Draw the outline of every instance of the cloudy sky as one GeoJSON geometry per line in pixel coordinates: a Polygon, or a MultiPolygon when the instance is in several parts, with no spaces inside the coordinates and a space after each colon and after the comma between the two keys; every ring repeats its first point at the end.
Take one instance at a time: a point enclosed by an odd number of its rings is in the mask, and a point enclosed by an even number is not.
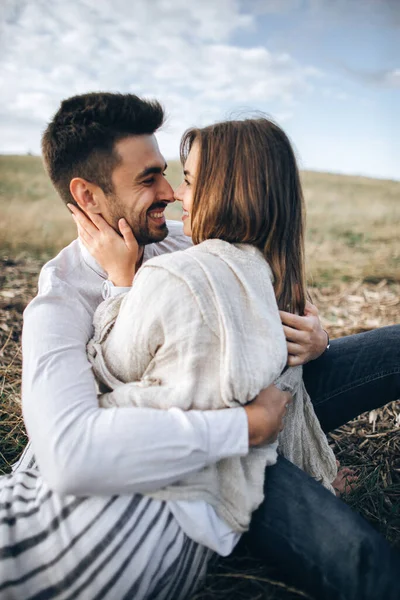
{"type": "Polygon", "coordinates": [[[63,98],[79,93],[98,90],[129,92],[161,99],[169,115],[168,121],[159,137],[161,148],[167,158],[176,158],[180,136],[187,126],[205,124],[234,115],[260,110],[266,112],[285,128],[294,143],[303,168],[400,179],[400,0],[0,0],[0,153],[39,153],[41,132],[63,98]]]}

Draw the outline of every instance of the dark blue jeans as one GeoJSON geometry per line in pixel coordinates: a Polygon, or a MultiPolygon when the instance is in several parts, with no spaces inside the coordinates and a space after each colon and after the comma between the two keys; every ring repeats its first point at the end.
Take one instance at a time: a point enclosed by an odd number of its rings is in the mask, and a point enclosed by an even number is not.
{"type": "MultiPolygon", "coordinates": [[[[251,550],[262,559],[278,567],[286,578],[318,599],[327,600],[400,600],[400,557],[370,525],[340,500],[291,463],[280,456],[276,465],[266,470],[264,502],[254,514],[246,541],[251,550]]],[[[323,356],[304,367],[304,379],[323,429],[328,432],[363,412],[383,405],[400,397],[400,326],[392,326],[332,341],[331,348],[323,356]]]]}

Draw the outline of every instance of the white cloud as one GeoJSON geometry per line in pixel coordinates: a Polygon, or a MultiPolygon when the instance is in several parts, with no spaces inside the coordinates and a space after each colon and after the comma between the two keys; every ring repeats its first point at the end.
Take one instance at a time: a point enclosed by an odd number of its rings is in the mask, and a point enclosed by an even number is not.
{"type": "Polygon", "coordinates": [[[395,69],[395,70],[387,72],[385,75],[385,79],[387,84],[391,87],[393,87],[400,88],[400,69],[395,69]]]}
{"type": "Polygon", "coordinates": [[[205,123],[223,117],[229,109],[244,105],[254,109],[279,104],[279,110],[290,111],[298,96],[307,93],[320,74],[316,69],[297,63],[290,55],[271,53],[264,47],[241,47],[232,43],[232,35],[242,31],[251,31],[255,26],[255,17],[237,0],[206,0],[196,3],[185,0],[112,0],[70,0],[67,6],[63,0],[22,0],[19,4],[6,0],[2,7],[1,19],[0,64],[1,108],[0,123],[3,127],[0,152],[38,150],[41,131],[63,98],[79,93],[96,90],[124,91],[161,98],[171,116],[163,137],[166,155],[176,155],[180,133],[189,125],[205,123]],[[19,128],[24,128],[26,135],[22,134],[19,128]]]}
{"type": "MultiPolygon", "coordinates": [[[[372,73],[353,69],[343,68],[343,72],[362,83],[364,93],[355,101],[345,78],[320,71],[295,59],[297,50],[302,48],[302,36],[310,35],[309,23],[320,24],[321,36],[325,35],[324,18],[330,25],[356,18],[356,1],[345,11],[346,0],[251,0],[80,0],[0,0],[0,152],[39,152],[41,133],[62,99],[78,93],[99,90],[130,92],[161,99],[170,117],[159,136],[161,147],[167,158],[177,157],[180,135],[189,126],[202,125],[248,111],[263,110],[284,126],[295,141],[305,166],[330,170],[357,171],[373,175],[398,177],[399,152],[393,144],[395,121],[387,113],[388,101],[381,106],[377,94],[396,94],[400,80],[399,69],[377,64],[381,69],[372,73]],[[284,49],[292,47],[294,55],[275,51],[261,37],[266,20],[284,18],[296,28],[281,29],[294,35],[279,46],[284,49]],[[344,143],[330,125],[336,119],[342,123],[341,112],[346,119],[349,140],[344,143]],[[367,139],[372,136],[386,140],[380,151],[371,152],[367,139]],[[365,120],[360,117],[364,105],[372,104],[365,112],[365,120]],[[364,131],[370,122],[371,136],[364,131]]],[[[365,0],[365,14],[372,14],[381,0],[365,0]]],[[[395,9],[397,0],[382,1],[382,15],[389,14],[387,7],[395,9]]],[[[326,47],[338,42],[331,37],[326,39],[326,47]]]]}
{"type": "Polygon", "coordinates": [[[400,69],[387,70],[383,69],[371,71],[372,70],[364,70],[352,68],[353,67],[343,66],[344,72],[355,80],[365,85],[377,87],[385,89],[393,89],[400,88],[400,69]]]}

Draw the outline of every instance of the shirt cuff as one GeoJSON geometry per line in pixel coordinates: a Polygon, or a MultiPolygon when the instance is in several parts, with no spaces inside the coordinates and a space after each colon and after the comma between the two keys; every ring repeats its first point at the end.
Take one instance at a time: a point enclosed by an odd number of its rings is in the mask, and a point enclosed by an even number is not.
{"type": "Polygon", "coordinates": [[[111,281],[107,280],[105,280],[102,285],[102,296],[104,300],[106,300],[110,298],[115,297],[121,294],[126,293],[130,291],[131,287],[119,287],[114,285],[111,281]]]}
{"type": "Polygon", "coordinates": [[[125,293],[129,292],[131,289],[131,287],[122,287],[114,286],[111,290],[110,297],[114,297],[119,295],[125,293]]]}

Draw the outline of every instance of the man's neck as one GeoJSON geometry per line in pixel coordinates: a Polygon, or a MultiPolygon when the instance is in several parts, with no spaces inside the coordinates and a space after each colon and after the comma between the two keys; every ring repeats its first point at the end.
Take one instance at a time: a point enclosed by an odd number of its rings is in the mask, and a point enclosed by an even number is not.
{"type": "Polygon", "coordinates": [[[137,256],[136,267],[136,273],[141,266],[143,261],[144,251],[144,246],[139,246],[138,257],[137,256]]]}

